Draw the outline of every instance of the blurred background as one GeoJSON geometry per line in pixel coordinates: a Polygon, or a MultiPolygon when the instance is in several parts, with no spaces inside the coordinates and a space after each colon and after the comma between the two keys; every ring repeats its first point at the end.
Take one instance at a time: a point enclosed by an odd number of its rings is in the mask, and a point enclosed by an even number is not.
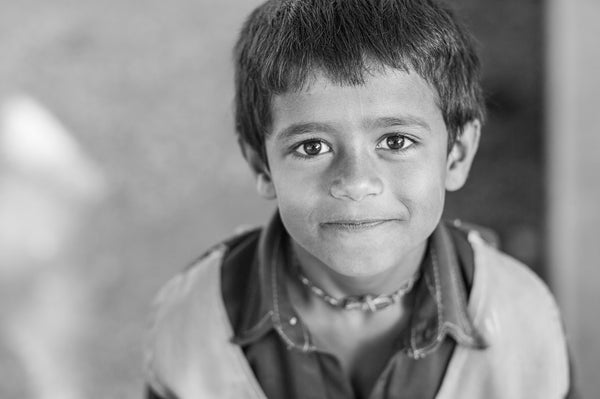
{"type": "MultiPolygon", "coordinates": [[[[162,284],[212,244],[230,235],[237,226],[261,224],[273,210],[275,204],[261,201],[254,192],[252,176],[242,160],[234,135],[231,48],[245,15],[260,2],[254,0],[94,1],[57,0],[2,3],[0,14],[0,380],[0,397],[42,399],[133,398],[142,396],[142,346],[152,298],[162,284]]],[[[598,180],[600,55],[597,48],[599,4],[593,0],[453,0],[453,4],[479,40],[485,74],[484,79],[489,115],[470,181],[462,191],[448,196],[447,215],[490,227],[498,234],[503,249],[525,262],[551,285],[563,310],[582,392],[589,398],[600,395],[600,383],[594,374],[600,367],[600,327],[595,306],[600,298],[596,289],[599,283],[600,185],[598,180]]]]}

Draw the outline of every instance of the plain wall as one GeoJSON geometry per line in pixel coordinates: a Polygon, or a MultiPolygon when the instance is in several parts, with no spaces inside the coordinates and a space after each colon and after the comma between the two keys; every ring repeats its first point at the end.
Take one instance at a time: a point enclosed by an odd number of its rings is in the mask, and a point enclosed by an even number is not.
{"type": "Polygon", "coordinates": [[[600,36],[600,2],[593,0],[552,0],[548,2],[547,35],[547,95],[547,126],[548,138],[547,157],[549,253],[551,280],[563,312],[576,366],[576,376],[581,384],[582,397],[593,398],[600,396],[600,380],[597,375],[600,368],[600,313],[598,309],[600,278],[600,246],[598,242],[600,235],[600,136],[600,48],[597,41],[600,36]]]}

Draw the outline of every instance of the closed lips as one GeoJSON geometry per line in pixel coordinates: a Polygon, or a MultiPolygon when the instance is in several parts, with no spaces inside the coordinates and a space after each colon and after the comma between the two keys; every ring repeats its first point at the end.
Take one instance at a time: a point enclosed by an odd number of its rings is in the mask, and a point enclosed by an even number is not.
{"type": "Polygon", "coordinates": [[[334,228],[352,230],[358,230],[370,228],[375,227],[387,222],[393,221],[395,219],[363,219],[361,220],[338,220],[322,223],[322,226],[326,228],[334,228]]]}

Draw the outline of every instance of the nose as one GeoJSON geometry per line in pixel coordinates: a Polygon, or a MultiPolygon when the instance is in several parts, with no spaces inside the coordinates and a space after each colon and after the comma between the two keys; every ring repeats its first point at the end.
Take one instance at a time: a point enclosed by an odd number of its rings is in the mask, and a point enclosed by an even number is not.
{"type": "Polygon", "coordinates": [[[383,189],[383,182],[378,173],[373,161],[367,156],[363,156],[355,154],[348,154],[334,166],[334,175],[330,187],[330,195],[337,199],[359,201],[371,196],[376,196],[382,193],[383,189]]]}

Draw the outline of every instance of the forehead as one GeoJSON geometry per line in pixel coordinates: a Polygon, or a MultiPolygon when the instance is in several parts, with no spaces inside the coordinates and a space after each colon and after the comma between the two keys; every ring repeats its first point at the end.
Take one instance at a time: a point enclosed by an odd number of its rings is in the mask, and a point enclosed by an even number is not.
{"type": "Polygon", "coordinates": [[[416,73],[390,69],[368,75],[362,85],[341,85],[331,81],[323,73],[316,73],[309,83],[299,90],[291,91],[274,96],[272,100],[272,133],[276,134],[290,124],[305,123],[360,124],[381,118],[405,118],[423,121],[427,124],[437,124],[444,121],[437,100],[437,94],[427,82],[416,73]]]}

